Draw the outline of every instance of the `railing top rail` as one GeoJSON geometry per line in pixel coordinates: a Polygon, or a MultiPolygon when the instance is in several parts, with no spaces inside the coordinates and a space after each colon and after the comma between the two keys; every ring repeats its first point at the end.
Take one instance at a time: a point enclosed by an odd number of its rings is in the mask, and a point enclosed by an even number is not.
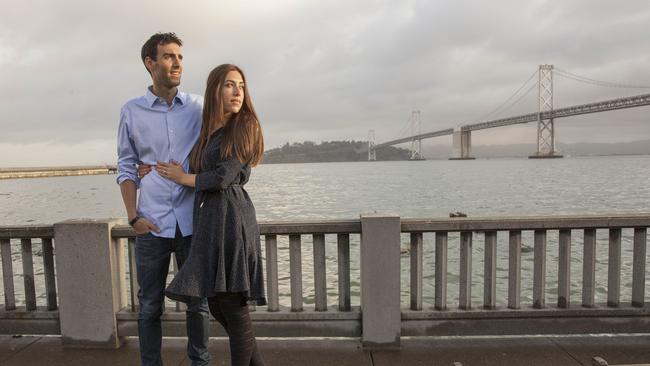
{"type": "Polygon", "coordinates": [[[401,219],[401,232],[432,232],[439,231],[443,232],[472,231],[496,231],[519,230],[539,230],[601,228],[621,228],[650,227],[650,213],[640,213],[638,214],[600,215],[535,216],[513,217],[487,217],[465,218],[452,218],[425,220],[421,219],[401,219]]]}
{"type": "MultiPolygon", "coordinates": [[[[361,232],[361,225],[360,220],[329,220],[325,221],[311,221],[289,222],[260,222],[260,233],[263,235],[279,235],[302,234],[352,234],[361,232]]],[[[112,236],[115,238],[126,238],[136,236],[131,227],[126,225],[117,225],[112,230],[112,236]]]]}
{"type": "MultiPolygon", "coordinates": [[[[553,229],[619,228],[650,227],[650,213],[636,213],[634,214],[600,215],[525,216],[509,217],[436,218],[432,219],[405,218],[401,220],[401,232],[425,232],[446,231],[450,232],[463,231],[492,231],[553,229]]],[[[260,231],[262,235],[321,234],[357,234],[361,232],[361,221],[357,220],[334,220],[283,222],[260,222],[260,231]]],[[[45,238],[54,238],[54,225],[28,225],[26,226],[0,226],[0,239],[45,238]]],[[[136,236],[132,228],[127,225],[118,225],[112,228],[112,237],[117,238],[127,238],[136,236]]]]}
{"type": "Polygon", "coordinates": [[[54,225],[29,225],[27,226],[0,226],[0,239],[18,239],[41,238],[54,238],[54,225]]]}

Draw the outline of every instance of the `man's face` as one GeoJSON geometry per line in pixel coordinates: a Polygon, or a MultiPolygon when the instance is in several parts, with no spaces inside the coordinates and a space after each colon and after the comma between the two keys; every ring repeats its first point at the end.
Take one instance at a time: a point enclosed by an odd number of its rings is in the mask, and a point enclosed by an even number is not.
{"type": "Polygon", "coordinates": [[[181,76],[183,67],[182,63],[183,57],[181,53],[181,47],[175,43],[170,43],[157,46],[157,56],[155,60],[148,57],[144,60],[151,74],[154,84],[169,88],[177,87],[180,83],[181,76]]]}

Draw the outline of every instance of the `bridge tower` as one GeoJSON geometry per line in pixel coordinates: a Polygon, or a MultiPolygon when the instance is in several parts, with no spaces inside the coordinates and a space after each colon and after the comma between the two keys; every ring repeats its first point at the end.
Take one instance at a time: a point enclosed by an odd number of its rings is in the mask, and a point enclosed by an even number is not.
{"type": "Polygon", "coordinates": [[[537,143],[537,153],[528,157],[531,158],[560,158],[563,156],[555,154],[554,123],[553,118],[547,119],[542,119],[542,113],[553,111],[553,65],[544,64],[539,66],[538,77],[538,120],[537,143]]]}
{"type": "Polygon", "coordinates": [[[373,130],[369,130],[368,135],[368,161],[374,161],[376,160],[375,141],[375,131],[373,130]]]}
{"type": "MultiPolygon", "coordinates": [[[[412,111],[410,120],[411,124],[411,136],[413,136],[421,134],[421,111],[417,110],[412,111]]],[[[411,139],[410,160],[424,160],[422,156],[421,149],[421,139],[411,139]]]]}

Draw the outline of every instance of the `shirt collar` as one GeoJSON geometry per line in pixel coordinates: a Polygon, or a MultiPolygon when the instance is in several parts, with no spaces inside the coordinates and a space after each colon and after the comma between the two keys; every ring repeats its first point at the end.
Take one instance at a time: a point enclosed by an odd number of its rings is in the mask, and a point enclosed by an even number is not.
{"type": "MultiPolygon", "coordinates": [[[[154,104],[158,101],[159,101],[166,104],[166,102],[152,92],[152,86],[149,86],[146,91],[145,98],[147,102],[148,106],[153,107],[154,104]]],[[[174,102],[178,102],[182,105],[184,105],[186,101],[186,94],[181,92],[177,89],[177,93],[174,98],[174,102]]]]}

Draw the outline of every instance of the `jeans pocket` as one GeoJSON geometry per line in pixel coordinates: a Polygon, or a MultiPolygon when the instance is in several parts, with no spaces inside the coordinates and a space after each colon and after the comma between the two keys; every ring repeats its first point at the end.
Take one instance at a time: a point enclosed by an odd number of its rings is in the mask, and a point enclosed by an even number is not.
{"type": "Polygon", "coordinates": [[[141,234],[136,234],[136,238],[140,240],[149,240],[155,237],[154,236],[149,230],[149,232],[141,234]]]}

